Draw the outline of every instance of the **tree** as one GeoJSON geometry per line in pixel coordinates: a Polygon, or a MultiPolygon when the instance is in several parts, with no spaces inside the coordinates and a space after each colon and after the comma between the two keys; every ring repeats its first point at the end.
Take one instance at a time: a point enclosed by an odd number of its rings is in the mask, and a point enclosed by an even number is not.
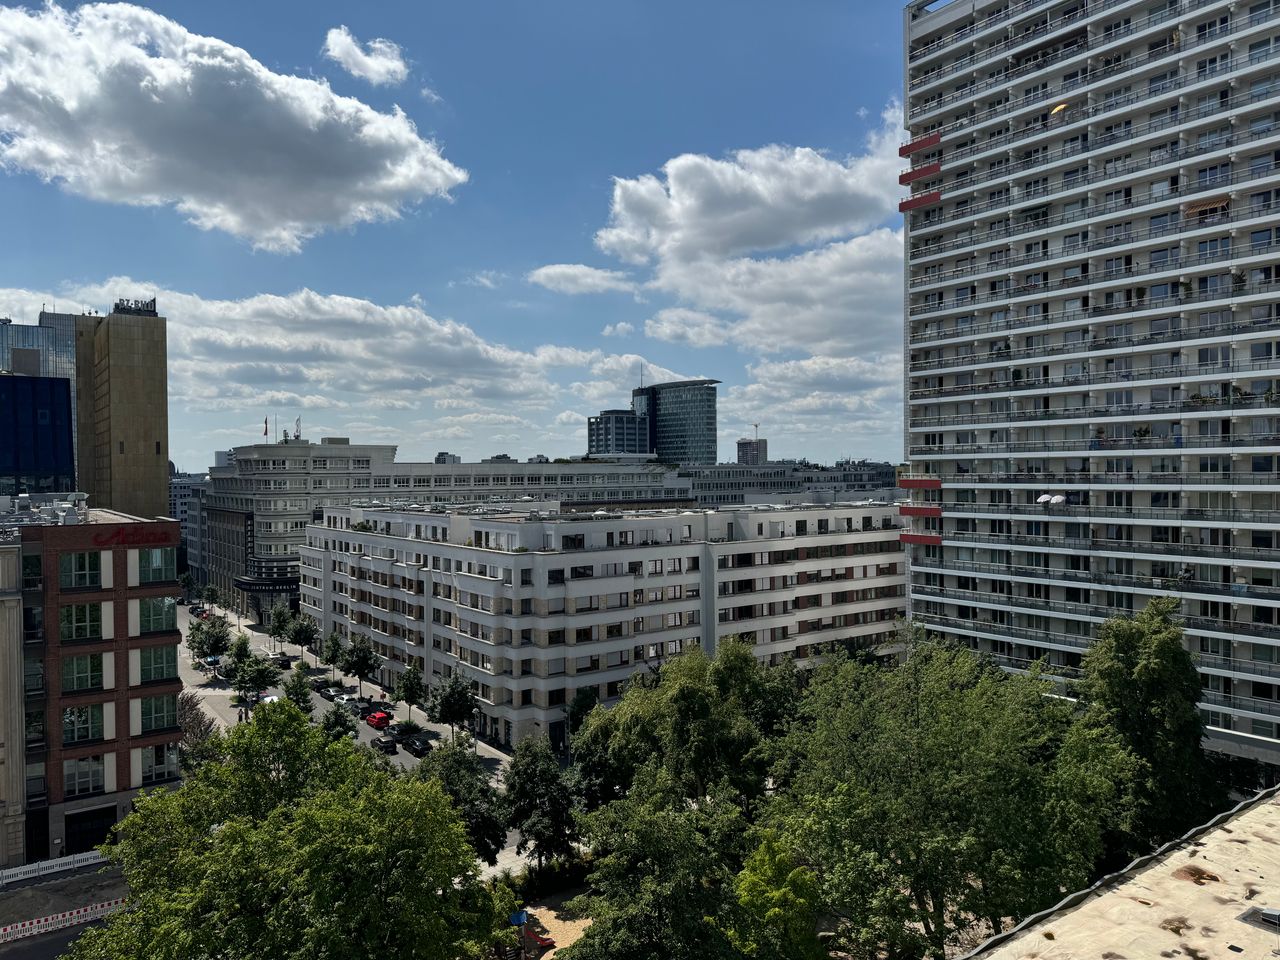
{"type": "Polygon", "coordinates": [[[432,701],[432,720],[449,725],[452,738],[456,739],[456,726],[464,726],[472,719],[477,701],[471,686],[456,670],[436,688],[432,701]]]}
{"type": "Polygon", "coordinates": [[[415,666],[410,664],[398,675],[392,695],[393,702],[405,702],[408,707],[406,719],[412,718],[412,706],[420,706],[427,691],[420,670],[415,666]]]}
{"type": "Polygon", "coordinates": [[[1146,767],[1134,783],[1135,820],[1123,859],[1140,854],[1185,832],[1226,806],[1226,795],[1201,747],[1204,725],[1197,705],[1201,695],[1200,678],[1182,640],[1182,630],[1176,618],[1177,598],[1153,598],[1135,618],[1110,618],[1100,629],[1098,638],[1085,655],[1079,689],[1090,725],[1111,730],[1146,767]]]}
{"type": "Polygon", "coordinates": [[[779,844],[775,833],[766,830],[759,846],[747,859],[734,884],[737,906],[735,925],[728,931],[731,942],[743,955],[761,960],[823,960],[830,955],[818,939],[818,919],[821,912],[821,893],[816,877],[810,869],[797,864],[795,858],[779,844]]]}
{"type": "Polygon", "coordinates": [[[320,658],[322,663],[330,666],[331,670],[330,681],[334,681],[334,668],[342,663],[345,652],[341,637],[335,630],[325,639],[320,658]]]}
{"type": "Polygon", "coordinates": [[[823,912],[837,920],[836,947],[856,958],[945,957],[947,950],[980,931],[1000,931],[1008,917],[1020,917],[1047,907],[1091,878],[1109,825],[1128,821],[1127,785],[1135,770],[1133,759],[1113,735],[1083,727],[1069,702],[1049,696],[1051,685],[1035,676],[1011,676],[964,648],[925,643],[916,647],[903,665],[892,669],[846,661],[819,668],[802,700],[800,722],[789,732],[786,797],[773,805],[769,818],[798,865],[810,867],[820,887],[823,912]]]}
{"type": "Polygon", "coordinates": [[[212,605],[222,605],[222,600],[221,591],[214,585],[211,584],[204,587],[201,591],[201,599],[206,603],[212,605]]]}
{"type": "Polygon", "coordinates": [[[205,621],[196,618],[191,620],[189,624],[186,642],[188,648],[194,661],[202,661],[210,655],[207,644],[205,621]]]}
{"type": "Polygon", "coordinates": [[[310,648],[319,640],[319,631],[313,619],[309,616],[299,615],[293,619],[290,625],[287,636],[288,641],[300,648],[300,652],[305,649],[310,648]]]}
{"type": "Polygon", "coordinates": [[[567,710],[567,724],[570,737],[578,731],[588,715],[599,702],[599,691],[597,686],[593,684],[587,686],[579,687],[570,701],[567,710]]]}
{"type": "Polygon", "coordinates": [[[204,710],[199,697],[193,690],[187,689],[180,692],[177,703],[177,715],[182,737],[178,744],[179,760],[183,773],[188,776],[198,767],[212,756],[217,724],[204,710]]]}
{"type": "Polygon", "coordinates": [[[235,638],[231,642],[225,657],[228,675],[233,676],[240,664],[248,660],[252,653],[248,635],[242,631],[236,634],[235,638]]]}
{"type": "Polygon", "coordinates": [[[268,621],[268,634],[275,642],[282,642],[288,634],[293,620],[293,616],[287,604],[277,602],[270,610],[268,621]]]}
{"type": "Polygon", "coordinates": [[[226,619],[221,616],[211,616],[206,620],[202,621],[203,644],[207,656],[215,656],[220,657],[228,652],[231,642],[231,634],[230,627],[226,619]]]}
{"type": "Polygon", "coordinates": [[[283,695],[306,715],[310,716],[314,709],[311,687],[304,664],[300,661],[290,673],[287,681],[282,688],[283,695]]]}
{"type": "Polygon", "coordinates": [[[517,746],[504,778],[510,815],[509,825],[521,834],[516,849],[520,855],[532,849],[539,871],[548,860],[566,856],[572,852],[575,833],[572,797],[559,763],[548,738],[544,736],[523,739],[517,746]]]}
{"type": "Polygon", "coordinates": [[[593,849],[590,893],[574,904],[593,919],[580,940],[563,952],[568,960],[628,960],[658,956],[672,960],[727,960],[741,958],[725,930],[734,901],[733,882],[745,850],[746,825],[740,810],[722,790],[696,804],[683,797],[683,788],[669,772],[656,764],[646,765],[627,796],[583,817],[584,836],[593,849]]]}
{"type": "Polygon", "coordinates": [[[331,739],[339,739],[348,737],[357,730],[356,720],[349,712],[340,705],[334,704],[327,709],[321,719],[320,726],[325,735],[331,739]]]}
{"type": "Polygon", "coordinates": [[[454,804],[463,823],[472,846],[481,859],[492,865],[497,864],[497,856],[506,843],[506,809],[483,762],[473,751],[452,743],[428,753],[417,766],[418,777],[437,780],[454,804]]]}
{"type": "Polygon", "coordinates": [[[356,635],[345,651],[341,663],[343,671],[357,677],[360,695],[363,695],[363,683],[379,666],[382,658],[373,650],[370,640],[362,635],[356,635]]]}
{"type": "Polygon", "coordinates": [[[223,737],[223,761],[204,765],[177,790],[143,793],[104,851],[122,870],[129,889],[128,908],[82,935],[70,949],[73,960],[260,956],[299,960],[312,957],[385,956],[439,960],[481,956],[509,934],[506,919],[513,901],[503,887],[492,893],[481,881],[464,829],[438,783],[383,773],[348,742],[331,742],[287,701],[270,705],[223,737]]]}
{"type": "Polygon", "coordinates": [[[261,654],[254,654],[243,660],[238,661],[235,667],[232,684],[242,700],[247,701],[251,695],[276,685],[280,681],[281,669],[261,654]]]}
{"type": "Polygon", "coordinates": [[[192,596],[195,586],[195,579],[190,572],[184,572],[179,578],[179,584],[183,592],[184,602],[192,596]]]}

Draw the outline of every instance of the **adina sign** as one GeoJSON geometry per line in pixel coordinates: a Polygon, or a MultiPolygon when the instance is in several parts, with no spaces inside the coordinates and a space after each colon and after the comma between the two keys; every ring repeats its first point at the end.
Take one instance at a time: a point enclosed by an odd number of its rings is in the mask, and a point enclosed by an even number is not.
{"type": "Polygon", "coordinates": [[[128,546],[158,546],[171,545],[173,538],[171,531],[153,524],[140,523],[121,526],[110,532],[105,531],[95,534],[92,539],[93,545],[101,547],[128,546]]]}

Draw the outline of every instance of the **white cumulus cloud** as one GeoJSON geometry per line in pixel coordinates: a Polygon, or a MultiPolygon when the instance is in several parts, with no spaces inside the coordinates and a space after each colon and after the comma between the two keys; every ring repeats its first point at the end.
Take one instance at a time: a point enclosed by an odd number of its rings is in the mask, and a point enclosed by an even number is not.
{"type": "Polygon", "coordinates": [[[409,70],[399,46],[390,40],[377,38],[363,44],[355,38],[345,25],[328,30],[324,47],[324,55],[339,64],[349,73],[374,85],[398,85],[407,78],[409,70]]]}
{"type": "Polygon", "coordinates": [[[635,329],[634,325],[625,321],[621,321],[616,323],[606,325],[601,332],[603,336],[626,336],[632,334],[635,329]]]}
{"type": "Polygon", "coordinates": [[[610,292],[633,292],[638,288],[625,272],[597,268],[581,264],[552,264],[535,269],[527,274],[526,279],[530,282],[559,293],[570,294],[590,294],[610,292]]]}
{"type": "Polygon", "coordinates": [[[681,308],[666,308],[645,322],[645,334],[651,338],[674,343],[682,343],[696,347],[723,346],[730,337],[731,326],[708,313],[681,308]]]}
{"type": "Polygon", "coordinates": [[[382,113],[354,98],[338,96],[322,81],[274,73],[241,48],[215,38],[196,35],[171,19],[131,4],[88,4],[68,11],[54,5],[35,10],[0,6],[0,167],[33,174],[70,192],[99,201],[140,206],[172,206],[201,229],[225,231],[264,249],[293,253],[323,230],[398,217],[403,209],[430,197],[445,197],[468,178],[467,172],[446,160],[435,143],[424,139],[401,110],[382,113]]]}

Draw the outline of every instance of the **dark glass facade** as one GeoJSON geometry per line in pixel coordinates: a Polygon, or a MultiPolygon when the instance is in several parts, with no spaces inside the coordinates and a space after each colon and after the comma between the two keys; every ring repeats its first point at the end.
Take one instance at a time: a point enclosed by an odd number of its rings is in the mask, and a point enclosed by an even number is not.
{"type": "Polygon", "coordinates": [[[648,419],[650,447],[657,459],[663,462],[684,465],[717,463],[717,380],[691,380],[649,385],[633,390],[632,408],[637,416],[644,416],[648,419]]]}
{"type": "Polygon", "coordinates": [[[23,376],[0,374],[0,495],[72,491],[76,489],[70,380],[58,377],[23,376]]]}

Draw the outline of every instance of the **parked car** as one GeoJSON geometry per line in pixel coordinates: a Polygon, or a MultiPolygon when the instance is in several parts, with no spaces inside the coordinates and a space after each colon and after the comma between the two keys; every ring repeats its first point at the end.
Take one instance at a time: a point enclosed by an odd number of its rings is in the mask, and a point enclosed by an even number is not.
{"type": "Polygon", "coordinates": [[[323,697],[323,692],[331,687],[332,681],[327,677],[317,677],[310,680],[310,685],[313,691],[320,693],[323,697]]]}
{"type": "Polygon", "coordinates": [[[394,754],[398,752],[396,743],[391,737],[381,736],[373,739],[371,744],[374,749],[387,754],[394,754]]]}
{"type": "Polygon", "coordinates": [[[403,740],[403,744],[407,752],[416,757],[420,758],[433,749],[431,742],[425,734],[419,734],[403,740]]]}
{"type": "Polygon", "coordinates": [[[342,687],[332,686],[328,686],[319,691],[322,698],[329,701],[336,701],[338,697],[344,695],[345,691],[342,687]]]}
{"type": "Polygon", "coordinates": [[[377,711],[369,714],[365,719],[366,723],[375,729],[383,730],[389,726],[391,722],[391,718],[385,712],[377,711]]]}
{"type": "Polygon", "coordinates": [[[342,691],[332,698],[334,703],[344,706],[351,704],[356,704],[358,699],[356,695],[342,691]]]}
{"type": "Polygon", "coordinates": [[[406,727],[404,723],[393,722],[385,729],[384,733],[400,743],[421,732],[420,728],[414,727],[406,727]]]}
{"type": "Polygon", "coordinates": [[[282,653],[272,655],[271,659],[274,664],[282,670],[287,670],[291,669],[292,659],[288,654],[282,653]]]}
{"type": "Polygon", "coordinates": [[[193,603],[188,608],[188,612],[193,615],[198,615],[204,612],[204,607],[197,603],[193,603]]]}

